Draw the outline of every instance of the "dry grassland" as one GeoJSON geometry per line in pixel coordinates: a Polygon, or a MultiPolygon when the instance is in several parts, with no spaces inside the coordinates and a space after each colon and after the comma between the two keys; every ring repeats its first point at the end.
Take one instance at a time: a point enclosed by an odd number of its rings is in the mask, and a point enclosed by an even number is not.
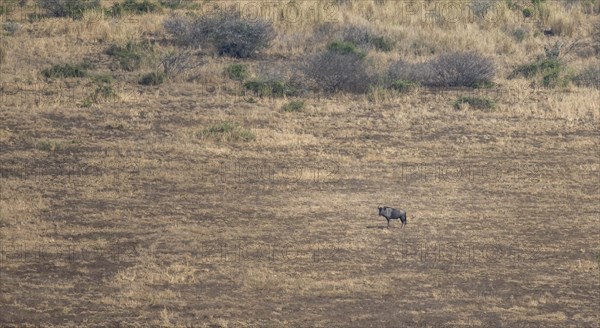
{"type": "MultiPolygon", "coordinates": [[[[600,196],[600,88],[573,84],[547,89],[532,86],[530,78],[508,78],[515,66],[531,62],[559,39],[565,44],[581,43],[563,58],[573,74],[600,62],[589,46],[600,9],[600,1],[543,2],[535,22],[526,21],[503,0],[485,20],[430,23],[420,11],[402,20],[404,1],[377,1],[297,2],[305,14],[296,21],[272,19],[277,35],[271,46],[253,59],[236,59],[203,52],[202,65],[155,87],[138,85],[139,75],[155,69],[159,56],[176,48],[162,27],[171,10],[112,18],[97,11],[86,12],[82,19],[59,18],[17,19],[18,10],[0,17],[20,22],[15,34],[2,30],[0,125],[0,327],[440,327],[600,327],[600,196]],[[476,51],[492,58],[498,68],[492,89],[433,89],[422,87],[403,94],[380,88],[365,94],[308,94],[302,111],[285,112],[280,108],[295,98],[257,97],[244,92],[242,85],[224,76],[223,69],[233,63],[246,63],[253,73],[284,70],[293,62],[327,46],[327,40],[314,37],[313,28],[329,19],[335,24],[367,25],[396,42],[392,52],[369,51],[367,58],[378,71],[397,58],[419,63],[446,51],[476,51]],[[91,78],[45,79],[39,71],[59,63],[78,63],[86,59],[92,63],[91,74],[112,74],[115,97],[85,104],[96,87],[91,78]],[[155,49],[133,72],[119,69],[114,59],[105,53],[106,47],[147,40],[155,49]],[[402,230],[396,221],[387,230],[384,218],[377,216],[377,206],[403,207],[408,213],[408,225],[402,230]],[[453,105],[459,96],[471,94],[492,98],[496,109],[482,112],[463,103],[458,111],[453,105]],[[519,43],[511,35],[517,27],[527,33],[519,43]],[[209,129],[225,124],[234,130],[220,134],[209,129]],[[312,9],[323,10],[323,17],[309,16],[312,9]],[[544,36],[547,27],[561,35],[544,36]]],[[[433,4],[416,0],[417,9],[433,4]]],[[[512,0],[523,7],[532,3],[512,0]]]]}

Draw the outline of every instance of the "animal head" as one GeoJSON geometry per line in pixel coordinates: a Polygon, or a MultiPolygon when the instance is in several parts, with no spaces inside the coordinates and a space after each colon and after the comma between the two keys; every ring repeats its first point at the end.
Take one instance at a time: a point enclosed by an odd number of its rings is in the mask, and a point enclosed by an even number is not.
{"type": "Polygon", "coordinates": [[[386,211],[387,207],[383,206],[385,207],[379,207],[378,209],[379,215],[384,215],[385,211],[386,211]]]}

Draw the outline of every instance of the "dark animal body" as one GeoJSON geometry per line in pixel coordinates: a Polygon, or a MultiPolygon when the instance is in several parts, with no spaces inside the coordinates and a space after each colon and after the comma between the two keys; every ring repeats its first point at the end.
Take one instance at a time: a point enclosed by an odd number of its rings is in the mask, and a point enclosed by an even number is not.
{"type": "Polygon", "coordinates": [[[400,210],[394,208],[388,207],[379,207],[379,215],[385,217],[387,221],[387,226],[389,229],[390,220],[398,219],[402,222],[401,229],[405,226],[407,222],[406,213],[405,211],[400,209],[400,210]]]}

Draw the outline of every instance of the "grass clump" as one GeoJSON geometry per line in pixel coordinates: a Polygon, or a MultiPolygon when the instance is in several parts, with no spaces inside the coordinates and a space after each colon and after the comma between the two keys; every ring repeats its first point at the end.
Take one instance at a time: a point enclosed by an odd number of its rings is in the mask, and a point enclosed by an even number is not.
{"type": "Polygon", "coordinates": [[[282,107],[282,111],[287,112],[299,112],[303,110],[305,106],[305,101],[303,100],[293,100],[295,101],[290,101],[290,102],[286,104],[282,107]]]}
{"type": "Polygon", "coordinates": [[[239,81],[245,80],[248,76],[249,74],[246,65],[240,64],[231,64],[225,68],[225,72],[227,76],[231,79],[239,81]]]}
{"type": "Polygon", "coordinates": [[[165,73],[159,71],[155,71],[143,75],[138,81],[139,84],[149,86],[154,86],[159,85],[165,82],[166,78],[166,77],[165,73]]]}
{"type": "Polygon", "coordinates": [[[126,0],[121,3],[114,3],[108,12],[114,17],[119,17],[126,13],[135,14],[141,14],[153,12],[157,11],[161,8],[157,4],[150,2],[147,0],[140,1],[132,0],[126,0]]]}
{"type": "Polygon", "coordinates": [[[216,141],[234,141],[232,142],[240,141],[247,142],[255,140],[256,136],[252,131],[237,124],[229,121],[221,122],[207,127],[198,133],[197,132],[197,136],[204,139],[207,138],[212,139],[216,141]]]}
{"type": "Polygon", "coordinates": [[[73,64],[57,64],[43,70],[41,72],[42,75],[47,78],[53,78],[84,77],[88,75],[87,70],[91,66],[87,63],[73,64]]]}
{"type": "Polygon", "coordinates": [[[126,71],[133,71],[139,68],[141,64],[146,52],[151,51],[150,45],[146,43],[139,43],[128,42],[125,46],[121,46],[114,44],[109,47],[106,51],[107,55],[114,57],[118,60],[120,68],[126,71]]]}
{"type": "Polygon", "coordinates": [[[483,97],[469,96],[460,96],[454,103],[454,108],[460,111],[462,103],[463,104],[467,103],[470,107],[481,110],[488,111],[495,109],[496,105],[494,101],[483,97]]]}

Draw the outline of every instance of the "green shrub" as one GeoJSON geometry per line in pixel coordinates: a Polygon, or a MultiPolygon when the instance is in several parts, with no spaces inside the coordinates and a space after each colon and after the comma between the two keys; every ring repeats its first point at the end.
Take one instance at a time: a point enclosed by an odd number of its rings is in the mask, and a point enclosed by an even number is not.
{"type": "Polygon", "coordinates": [[[210,126],[197,133],[197,136],[203,138],[209,138],[218,141],[242,141],[246,142],[250,141],[255,140],[256,137],[252,131],[241,126],[235,123],[228,121],[224,121],[226,122],[217,123],[210,126]]]}
{"type": "Polygon", "coordinates": [[[287,112],[298,112],[303,110],[305,105],[305,102],[302,100],[294,100],[296,101],[291,101],[283,106],[282,109],[282,111],[287,112]]]}
{"type": "Polygon", "coordinates": [[[194,0],[159,0],[159,3],[162,7],[172,9],[199,9],[200,5],[194,0]]]}
{"type": "Polygon", "coordinates": [[[83,77],[87,76],[87,69],[89,68],[89,64],[85,63],[79,64],[70,64],[57,64],[49,68],[42,70],[41,73],[44,77],[49,78],[58,78],[79,77],[83,77]]]}
{"type": "Polygon", "coordinates": [[[533,16],[533,9],[529,8],[524,8],[522,11],[524,17],[527,18],[533,16]]]}
{"type": "Polygon", "coordinates": [[[231,64],[225,68],[225,71],[228,77],[231,79],[239,81],[245,80],[248,76],[248,71],[245,65],[241,64],[231,64]]]}
{"type": "Polygon", "coordinates": [[[327,49],[330,51],[335,52],[346,55],[355,55],[361,58],[365,58],[365,54],[357,48],[357,47],[353,42],[345,41],[333,41],[328,45],[327,49]]]}
{"type": "Polygon", "coordinates": [[[541,77],[541,82],[544,87],[552,87],[561,85],[565,85],[567,81],[562,78],[566,69],[562,63],[558,60],[545,58],[534,63],[521,65],[514,70],[510,77],[513,78],[520,75],[528,78],[541,77]]]}
{"type": "Polygon", "coordinates": [[[39,0],[40,7],[45,10],[50,16],[55,17],[70,17],[74,19],[78,19],[82,18],[85,11],[101,8],[100,0],[39,0]]]}
{"type": "Polygon", "coordinates": [[[268,47],[276,34],[271,22],[254,19],[250,20],[243,18],[239,13],[221,12],[217,14],[210,14],[198,17],[173,16],[165,20],[164,26],[167,32],[173,35],[178,42],[184,46],[195,47],[205,45],[209,45],[213,46],[219,55],[226,55],[239,58],[245,58],[250,57],[258,51],[268,47]]]}
{"type": "Polygon", "coordinates": [[[154,71],[156,72],[151,72],[144,75],[139,79],[138,83],[142,85],[146,85],[153,86],[163,84],[166,78],[166,77],[164,73],[162,72],[158,72],[154,71]]]}
{"type": "Polygon", "coordinates": [[[159,8],[157,4],[147,1],[149,0],[144,0],[139,2],[135,0],[126,0],[121,3],[114,3],[110,10],[110,14],[114,17],[119,17],[125,13],[138,14],[142,14],[157,11],[159,8]]]}
{"type": "Polygon", "coordinates": [[[253,92],[255,96],[262,97],[270,97],[277,98],[285,96],[293,96],[298,94],[294,89],[287,85],[283,82],[279,81],[272,81],[254,80],[244,82],[243,87],[248,90],[253,92]]]}
{"type": "Polygon", "coordinates": [[[125,46],[121,46],[113,44],[106,50],[106,54],[107,54],[118,59],[121,69],[128,71],[133,71],[137,69],[141,66],[142,61],[145,56],[145,53],[152,50],[150,45],[146,43],[138,43],[128,42],[125,46]]]}
{"type": "Polygon", "coordinates": [[[92,81],[95,86],[95,90],[83,100],[82,107],[89,107],[93,105],[102,101],[109,100],[114,100],[118,99],[118,96],[112,85],[114,79],[112,75],[99,75],[92,78],[92,81]]]}
{"type": "Polygon", "coordinates": [[[461,104],[465,103],[469,104],[472,108],[488,111],[494,109],[496,105],[494,101],[486,98],[471,96],[461,96],[454,102],[454,108],[458,110],[461,108],[461,104]]]}

